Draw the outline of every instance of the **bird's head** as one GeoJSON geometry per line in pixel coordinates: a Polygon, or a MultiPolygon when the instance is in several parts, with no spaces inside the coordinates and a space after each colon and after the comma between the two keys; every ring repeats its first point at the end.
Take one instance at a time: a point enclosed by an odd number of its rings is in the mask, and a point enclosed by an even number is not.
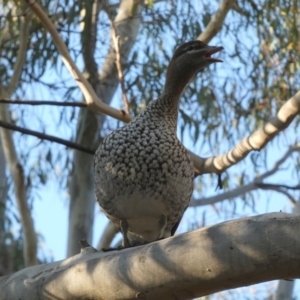
{"type": "Polygon", "coordinates": [[[199,40],[195,40],[183,44],[176,49],[168,68],[167,73],[167,77],[165,86],[165,90],[168,90],[176,88],[177,90],[181,89],[180,93],[189,82],[193,76],[206,67],[213,63],[222,62],[222,60],[210,56],[224,49],[222,47],[210,46],[199,40]]]}

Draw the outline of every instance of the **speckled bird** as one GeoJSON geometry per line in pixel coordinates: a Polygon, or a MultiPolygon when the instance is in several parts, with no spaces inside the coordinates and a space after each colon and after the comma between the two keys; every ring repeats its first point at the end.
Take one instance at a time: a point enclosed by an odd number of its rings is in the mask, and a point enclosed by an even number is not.
{"type": "Polygon", "coordinates": [[[123,247],[140,245],[172,236],[176,230],[184,212],[189,204],[193,189],[194,168],[193,163],[186,149],[178,139],[176,134],[179,102],[180,96],[187,84],[199,71],[213,63],[222,61],[210,56],[215,53],[220,51],[224,48],[209,46],[197,40],[185,43],[177,48],[167,70],[166,81],[162,94],[129,124],[114,131],[106,137],[95,153],[95,188],[97,200],[107,217],[120,228],[123,235],[123,247]]]}

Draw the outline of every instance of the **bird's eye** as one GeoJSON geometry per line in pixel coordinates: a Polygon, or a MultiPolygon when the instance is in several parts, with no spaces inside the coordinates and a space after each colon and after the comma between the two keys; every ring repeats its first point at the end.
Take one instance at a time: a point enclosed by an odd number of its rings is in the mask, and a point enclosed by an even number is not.
{"type": "Polygon", "coordinates": [[[194,50],[194,47],[193,46],[189,46],[185,49],[188,51],[190,51],[194,50]]]}

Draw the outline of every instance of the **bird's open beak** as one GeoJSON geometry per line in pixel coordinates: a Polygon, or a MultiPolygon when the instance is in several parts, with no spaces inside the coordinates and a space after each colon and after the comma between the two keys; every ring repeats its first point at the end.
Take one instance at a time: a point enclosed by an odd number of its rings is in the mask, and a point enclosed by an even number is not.
{"type": "Polygon", "coordinates": [[[206,52],[206,57],[209,62],[223,62],[222,60],[215,58],[211,57],[211,55],[220,51],[224,49],[223,47],[209,46],[207,51],[206,52]]]}

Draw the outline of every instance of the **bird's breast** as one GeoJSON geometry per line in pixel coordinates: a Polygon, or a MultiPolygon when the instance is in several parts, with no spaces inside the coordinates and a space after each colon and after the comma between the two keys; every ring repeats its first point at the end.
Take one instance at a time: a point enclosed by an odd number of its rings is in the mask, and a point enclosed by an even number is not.
{"type": "Polygon", "coordinates": [[[182,213],[188,204],[192,192],[193,184],[193,166],[191,161],[189,155],[174,133],[164,130],[164,128],[148,128],[137,126],[132,128],[128,126],[114,132],[106,138],[97,151],[95,158],[95,185],[97,198],[100,205],[108,215],[115,215],[119,218],[131,218],[131,214],[138,216],[149,216],[157,218],[163,213],[174,216],[174,212],[182,213]]]}

